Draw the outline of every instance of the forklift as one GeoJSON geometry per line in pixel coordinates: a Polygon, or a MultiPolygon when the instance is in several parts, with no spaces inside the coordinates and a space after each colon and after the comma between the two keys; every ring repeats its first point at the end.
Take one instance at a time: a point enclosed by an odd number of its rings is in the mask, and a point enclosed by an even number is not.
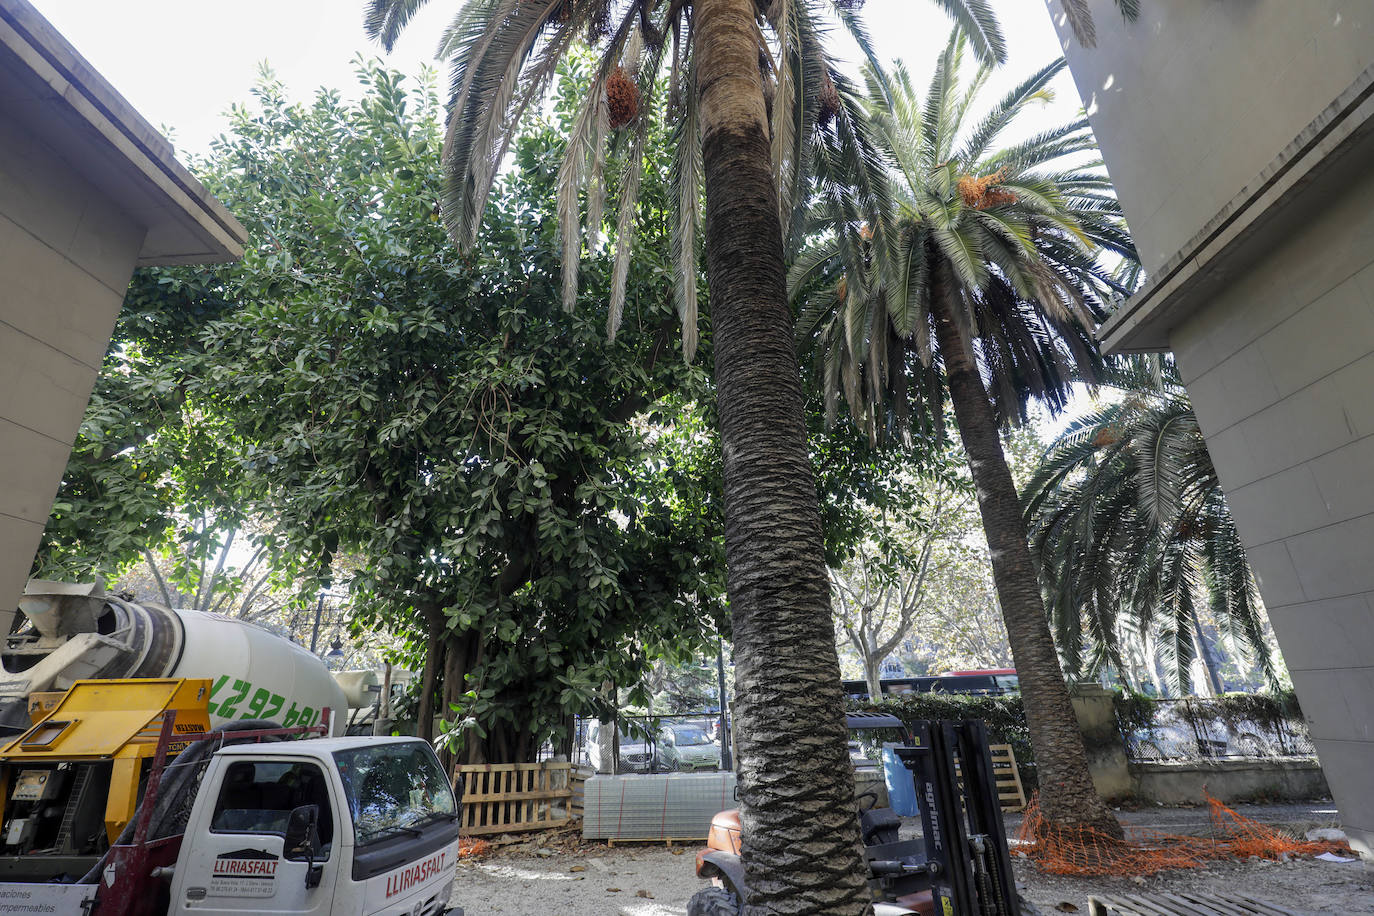
{"type": "MultiPolygon", "coordinates": [[[[1027,916],[1035,911],[1017,897],[985,724],[980,720],[919,720],[910,728],[907,745],[893,750],[913,779],[920,813],[921,837],[903,840],[899,836],[902,820],[891,808],[876,807],[877,796],[867,792],[860,796],[858,816],[870,891],[877,916],[920,914],[924,916],[1027,916]]],[[[707,847],[696,855],[697,875],[713,883],[692,897],[687,916],[736,916],[742,912],[748,889],[740,856],[741,834],[738,810],[719,812],[712,820],[707,847]]]]}

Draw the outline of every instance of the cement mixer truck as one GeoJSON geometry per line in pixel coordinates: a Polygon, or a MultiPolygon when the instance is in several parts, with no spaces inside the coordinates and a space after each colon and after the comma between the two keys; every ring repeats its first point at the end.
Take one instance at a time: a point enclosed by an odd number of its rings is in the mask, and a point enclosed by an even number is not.
{"type": "Polygon", "coordinates": [[[125,916],[276,913],[363,916],[435,916],[462,911],[450,908],[458,846],[458,800],[431,747],[414,738],[342,737],[349,707],[371,701],[375,672],[351,672],[342,688],[318,657],[269,631],[235,619],[127,601],[95,587],[33,581],[26,590],[0,652],[0,718],[9,734],[0,737],[0,911],[125,916]]]}
{"type": "Polygon", "coordinates": [[[266,722],[232,721],[219,730],[207,730],[209,680],[140,678],[76,681],[29,730],[0,742],[0,913],[55,913],[92,916],[241,916],[264,913],[322,916],[462,916],[451,906],[459,843],[459,801],[431,747],[416,738],[325,737],[329,715],[318,726],[283,729],[266,722]]]}
{"type": "MultiPolygon", "coordinates": [[[[0,727],[12,733],[25,730],[77,680],[129,678],[206,678],[211,684],[207,706],[211,728],[239,719],[268,720],[287,728],[316,726],[327,716],[334,735],[344,734],[350,700],[321,660],[303,648],[254,624],[214,614],[136,603],[106,594],[100,585],[79,585],[33,580],[29,582],[0,653],[0,727]]],[[[367,691],[349,682],[354,704],[365,703],[367,691]]]]}

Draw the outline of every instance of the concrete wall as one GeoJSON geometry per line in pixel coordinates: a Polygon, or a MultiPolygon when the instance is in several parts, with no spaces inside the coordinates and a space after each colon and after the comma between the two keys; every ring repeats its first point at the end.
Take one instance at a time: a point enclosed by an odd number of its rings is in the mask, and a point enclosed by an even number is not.
{"type": "Polygon", "coordinates": [[[1098,29],[1097,48],[1084,49],[1071,40],[1057,0],[1046,0],[1065,46],[1067,58],[1146,267],[1152,274],[1217,215],[1320,111],[1374,61],[1374,6],[1366,0],[1151,0],[1140,4],[1140,17],[1134,24],[1124,24],[1112,0],[1089,0],[1098,29]]]}
{"type": "Polygon", "coordinates": [[[0,508],[0,555],[11,560],[0,564],[0,596],[17,596],[22,589],[101,363],[145,232],[50,150],[8,119],[0,119],[0,360],[0,508]]]}
{"type": "Polygon", "coordinates": [[[1374,846],[1374,563],[1374,176],[1353,185],[1314,221],[1293,228],[1292,238],[1214,299],[1209,307],[1173,330],[1171,340],[1310,727],[1311,733],[1351,837],[1374,846]]]}
{"type": "Polygon", "coordinates": [[[1071,690],[1071,698],[1087,751],[1090,772],[1097,793],[1105,799],[1122,799],[1133,795],[1135,790],[1116,717],[1114,702],[1115,692],[1095,684],[1076,684],[1071,690]]]}
{"type": "Polygon", "coordinates": [[[1302,801],[1327,797],[1329,790],[1321,768],[1315,760],[1290,758],[1235,760],[1132,763],[1130,768],[1136,800],[1167,805],[1204,804],[1208,795],[1226,804],[1259,800],[1268,801],[1302,801]]]}

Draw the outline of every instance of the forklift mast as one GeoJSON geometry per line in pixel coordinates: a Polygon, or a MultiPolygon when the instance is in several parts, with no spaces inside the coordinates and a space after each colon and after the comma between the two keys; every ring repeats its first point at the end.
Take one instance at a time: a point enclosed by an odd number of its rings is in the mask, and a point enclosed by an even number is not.
{"type": "Polygon", "coordinates": [[[912,746],[896,748],[895,753],[913,775],[923,828],[926,860],[935,913],[945,916],[1016,916],[1019,908],[985,725],[981,720],[921,720],[912,725],[912,746]]]}

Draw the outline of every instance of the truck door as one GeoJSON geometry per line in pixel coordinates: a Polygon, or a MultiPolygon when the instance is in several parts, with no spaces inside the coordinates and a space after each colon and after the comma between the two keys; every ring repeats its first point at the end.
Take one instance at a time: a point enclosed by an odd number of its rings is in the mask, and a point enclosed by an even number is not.
{"type": "Polygon", "coordinates": [[[339,806],[333,802],[333,789],[319,763],[308,759],[230,759],[217,769],[220,778],[208,780],[202,791],[215,794],[214,805],[208,804],[208,797],[200,802],[188,828],[173,880],[171,901],[173,913],[225,916],[252,913],[330,914],[339,861],[339,806]],[[286,827],[292,809],[307,805],[318,805],[318,840],[313,865],[317,886],[306,886],[312,865],[300,850],[284,850],[286,827]]]}

